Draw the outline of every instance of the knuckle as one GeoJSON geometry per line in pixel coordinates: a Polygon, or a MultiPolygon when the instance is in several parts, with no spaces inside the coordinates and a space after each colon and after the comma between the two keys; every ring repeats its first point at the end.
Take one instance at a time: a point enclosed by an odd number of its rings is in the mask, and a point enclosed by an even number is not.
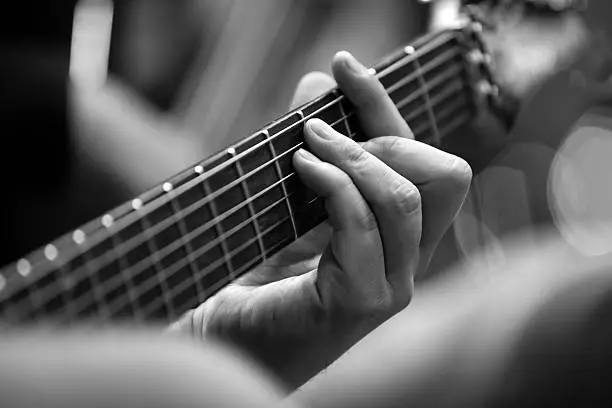
{"type": "Polygon", "coordinates": [[[472,180],[473,174],[471,167],[465,160],[457,156],[448,154],[448,176],[452,181],[452,182],[463,190],[467,190],[470,185],[472,180]]]}
{"type": "Polygon", "coordinates": [[[396,211],[401,214],[411,214],[421,209],[421,195],[416,186],[406,181],[397,182],[393,188],[391,195],[392,199],[391,204],[396,211]]]}
{"type": "Polygon", "coordinates": [[[405,143],[405,139],[395,136],[388,136],[383,138],[382,139],[380,144],[381,149],[381,153],[386,157],[392,157],[396,155],[398,151],[402,151],[403,147],[402,144],[405,143]]]}
{"type": "Polygon", "coordinates": [[[343,153],[344,158],[345,156],[345,161],[349,163],[354,166],[357,165],[363,165],[368,159],[368,153],[356,143],[348,143],[344,146],[343,153]]]}
{"type": "Polygon", "coordinates": [[[361,229],[365,232],[373,231],[378,229],[378,224],[374,214],[368,208],[362,215],[358,221],[360,229],[361,229]]]}

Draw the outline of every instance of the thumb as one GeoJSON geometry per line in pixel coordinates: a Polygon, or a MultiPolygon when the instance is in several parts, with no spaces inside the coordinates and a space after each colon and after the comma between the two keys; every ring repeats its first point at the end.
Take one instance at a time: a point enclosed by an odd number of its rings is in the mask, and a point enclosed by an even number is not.
{"type": "Polygon", "coordinates": [[[290,107],[292,109],[304,104],[332,89],[337,86],[335,80],[330,76],[322,72],[315,71],[305,75],[299,82],[294,93],[290,107]]]}

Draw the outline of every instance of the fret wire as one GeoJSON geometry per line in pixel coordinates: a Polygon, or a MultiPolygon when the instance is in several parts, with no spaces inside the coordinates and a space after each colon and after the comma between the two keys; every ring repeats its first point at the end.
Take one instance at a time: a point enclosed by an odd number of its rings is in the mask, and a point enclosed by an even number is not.
{"type": "MultiPolygon", "coordinates": [[[[81,273],[85,273],[91,284],[94,292],[94,301],[97,306],[96,310],[96,314],[101,317],[103,313],[103,309],[105,308],[104,295],[103,297],[102,287],[99,280],[99,277],[96,272],[99,268],[94,267],[91,265],[96,265],[99,261],[96,259],[92,259],[89,251],[81,251],[84,258],[84,265],[79,268],[81,273]]],[[[81,281],[77,281],[76,284],[77,284],[81,281]]],[[[77,275],[75,269],[75,275],[79,276],[77,275]]],[[[78,313],[79,311],[74,312],[78,313]]]]}
{"type": "Polygon", "coordinates": [[[200,281],[196,279],[197,273],[198,272],[196,268],[195,259],[193,255],[194,250],[190,242],[184,238],[188,235],[188,231],[184,221],[184,216],[179,216],[181,213],[181,209],[177,205],[175,199],[176,197],[173,188],[168,193],[173,213],[173,219],[175,219],[179,230],[181,243],[184,247],[187,253],[187,258],[190,272],[193,279],[192,285],[193,283],[200,302],[204,300],[202,297],[204,290],[200,281]]]}
{"type": "MultiPolygon", "coordinates": [[[[57,263],[57,257],[52,260],[48,258],[48,262],[52,265],[51,271],[56,271],[59,279],[41,288],[34,286],[30,297],[32,301],[31,308],[31,312],[38,310],[44,310],[47,305],[57,297],[55,296],[45,296],[44,293],[49,286],[60,286],[61,288],[62,281],[66,273],[65,269],[58,261],[57,263]]],[[[60,290],[61,293],[58,293],[57,298],[61,299],[64,308],[67,306],[69,300],[65,291],[60,290]]],[[[57,256],[60,256],[59,250],[57,256]]]]}
{"type": "MultiPolygon", "coordinates": [[[[283,175],[279,163],[279,158],[284,156],[287,152],[283,152],[280,156],[276,154],[276,150],[273,145],[268,131],[264,129],[264,134],[268,143],[268,147],[272,155],[273,161],[274,161],[275,171],[279,180],[283,180],[283,175]]],[[[298,237],[298,232],[295,224],[295,220],[289,199],[289,197],[285,182],[281,182],[281,186],[287,209],[291,219],[291,223],[294,234],[294,238],[297,239],[298,237]]],[[[258,169],[253,170],[258,172],[258,169]]]]}
{"type": "Polygon", "coordinates": [[[413,61],[416,68],[420,84],[423,91],[423,97],[425,101],[427,108],[428,114],[433,131],[435,140],[437,146],[436,147],[440,146],[440,137],[435,118],[433,112],[433,107],[431,104],[429,97],[429,88],[425,81],[424,77],[424,73],[421,72],[421,67],[417,57],[415,57],[413,61]]]}
{"type": "MultiPolygon", "coordinates": [[[[295,150],[300,147],[302,143],[301,143],[296,146],[293,147],[295,148],[290,149],[291,151],[295,150]]],[[[416,134],[423,130],[422,129],[414,130],[415,134],[416,134]]],[[[283,181],[289,177],[294,175],[294,173],[292,173],[292,174],[288,176],[281,180],[282,181],[283,181]]],[[[355,114],[355,112],[351,112],[348,116],[355,114]]],[[[289,149],[288,151],[283,153],[283,155],[289,152],[290,152],[289,149]]],[[[336,124],[340,121],[338,121],[334,123],[331,125],[336,124]]],[[[265,191],[261,192],[264,193],[265,193],[265,191]]],[[[192,233],[194,232],[196,231],[192,231],[192,233]]],[[[266,166],[264,165],[265,166],[260,166],[262,167],[266,166]]],[[[342,120],[344,119],[339,119],[342,120]]],[[[350,135],[353,136],[355,135],[350,135]]],[[[272,187],[274,186],[269,186],[272,187]]]]}
{"type": "MultiPolygon", "coordinates": [[[[135,316],[138,320],[142,317],[140,314],[140,310],[137,305],[135,296],[133,283],[130,278],[126,275],[129,270],[129,267],[125,259],[125,254],[118,254],[117,258],[120,268],[119,275],[122,279],[127,289],[129,299],[132,306],[134,310],[135,316]]],[[[111,240],[113,247],[113,251],[121,245],[116,234],[111,234],[111,240]]]]}
{"type": "MultiPolygon", "coordinates": [[[[221,226],[220,222],[215,222],[214,227],[218,236],[220,239],[220,243],[224,256],[226,265],[228,268],[229,273],[233,276],[234,272],[232,264],[228,254],[229,253],[226,240],[222,239],[224,235],[223,229],[221,226]]],[[[216,206],[214,199],[207,202],[209,204],[213,218],[213,219],[217,219],[219,215],[216,206]]],[[[202,181],[202,183],[207,198],[211,194],[209,185],[206,179],[202,181]]]]}
{"type": "Polygon", "coordinates": [[[348,116],[345,111],[344,106],[345,105],[341,102],[338,102],[341,115],[343,117],[344,123],[346,130],[346,134],[347,136],[352,134],[352,132],[350,128],[348,120],[348,116]]]}
{"type": "Polygon", "coordinates": [[[261,254],[265,257],[265,250],[263,242],[259,225],[256,216],[253,205],[253,199],[252,201],[251,196],[246,180],[248,179],[244,179],[244,172],[242,166],[238,160],[236,163],[236,168],[239,178],[244,180],[241,183],[242,189],[246,199],[248,209],[250,216],[253,220],[253,224],[257,237],[258,245],[261,254]]]}
{"type": "Polygon", "coordinates": [[[146,238],[145,240],[148,248],[151,253],[152,265],[156,273],[155,277],[159,283],[160,288],[162,292],[162,296],[170,316],[174,316],[175,314],[173,309],[172,300],[169,296],[169,289],[165,283],[165,279],[162,280],[161,276],[165,274],[165,270],[161,266],[157,246],[154,241],[154,236],[150,234],[151,225],[145,217],[141,218],[143,225],[143,234],[146,238]]]}
{"type": "MultiPolygon", "coordinates": [[[[65,265],[60,265],[58,262],[58,272],[61,277],[60,286],[64,285],[69,288],[74,284],[73,278],[68,270],[65,265]]],[[[68,290],[63,290],[62,300],[63,304],[63,308],[66,314],[70,314],[73,310],[73,306],[71,301],[68,295],[68,290]]]]}
{"type": "MultiPolygon", "coordinates": [[[[223,163],[204,174],[200,177],[204,178],[208,177],[223,169],[225,165],[231,164],[235,160],[239,159],[241,157],[246,155],[260,147],[264,143],[269,142],[267,141],[255,145],[238,155],[224,163],[223,163]]],[[[343,99],[345,95],[341,95],[331,102],[313,112],[304,118],[304,119],[293,124],[284,131],[286,131],[324,110],[343,99]]],[[[144,209],[143,213],[154,211],[159,206],[163,205],[165,202],[161,199],[157,199],[156,202],[148,203],[148,207],[144,209]]],[[[196,178],[182,185],[177,188],[177,191],[185,191],[194,186],[197,182],[201,181],[196,178]]],[[[92,237],[88,242],[94,242],[88,245],[95,245],[96,237],[92,237]]],[[[284,133],[281,132],[269,138],[271,140],[284,133]]],[[[125,219],[134,218],[129,216],[132,214],[129,214],[125,219]]]]}
{"type": "MultiPolygon", "coordinates": [[[[83,265],[71,271],[75,279],[73,284],[73,288],[88,279],[93,291],[93,304],[96,315],[100,314],[103,307],[103,295],[99,281],[95,272],[95,269],[90,267],[92,261],[88,251],[82,251],[79,255],[83,257],[83,265]],[[84,275],[84,280],[79,278],[84,275]]],[[[72,305],[71,312],[67,313],[63,316],[60,316],[60,324],[69,324],[71,318],[76,318],[80,312],[75,301],[71,299],[70,304],[72,305]]]]}

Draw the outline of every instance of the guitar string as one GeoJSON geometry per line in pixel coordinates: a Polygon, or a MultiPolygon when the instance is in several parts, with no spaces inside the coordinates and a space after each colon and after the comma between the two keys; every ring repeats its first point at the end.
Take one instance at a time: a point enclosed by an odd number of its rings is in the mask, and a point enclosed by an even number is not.
{"type": "MultiPolygon", "coordinates": [[[[223,235],[208,243],[191,254],[191,258],[196,258],[217,246],[222,240],[226,240],[230,236],[237,233],[272,208],[277,206],[286,200],[284,197],[256,214],[252,217],[248,218],[223,235]]],[[[157,254],[161,261],[167,256],[193,240],[214,226],[213,219],[197,228],[181,238],[170,243],[164,247],[159,249],[157,254]]],[[[132,273],[125,271],[115,277],[105,281],[103,285],[106,289],[105,294],[119,287],[123,282],[121,279],[124,273],[130,276],[137,276],[150,267],[152,256],[147,256],[128,268],[132,273]]],[[[275,188],[296,174],[292,172],[252,197],[248,201],[253,201],[275,188]]],[[[188,265],[188,260],[184,259],[166,267],[165,276],[173,273],[188,265]]],[[[290,153],[298,149],[304,143],[299,143],[284,153],[290,153]]],[[[438,103],[446,102],[447,98],[437,98],[438,103]]],[[[444,121],[445,117],[444,112],[440,112],[440,119],[444,121]]],[[[334,126],[342,122],[342,118],[331,124],[334,126]]],[[[104,265],[94,265],[93,268],[101,269],[104,265]]],[[[455,96],[454,92],[447,92],[446,96],[455,96]]],[[[461,81],[455,81],[461,85],[461,81]]],[[[49,299],[45,299],[44,303],[49,299]]],[[[80,301],[80,298],[75,301],[80,301]]]]}
{"type": "MultiPolygon", "coordinates": [[[[270,205],[265,209],[242,223],[244,225],[238,225],[231,231],[226,234],[226,237],[235,233],[249,224],[259,217],[264,213],[275,207],[285,200],[284,197],[276,202],[270,205]]],[[[138,298],[144,293],[151,288],[147,286],[144,290],[143,287],[149,284],[153,281],[160,281],[160,276],[155,276],[148,279],[148,281],[143,282],[135,287],[135,292],[134,296],[138,298]]],[[[197,274],[203,278],[225,262],[224,256],[216,261],[213,262],[210,267],[205,268],[197,274]]],[[[176,264],[169,265],[164,275],[171,275],[172,273],[170,267],[176,271],[183,267],[188,265],[188,262],[185,262],[185,260],[182,260],[175,263],[176,264]]],[[[245,244],[235,249],[231,252],[230,257],[232,257],[236,255],[249,246],[259,238],[256,237],[252,238],[250,243],[245,244]]],[[[200,248],[197,252],[196,258],[202,253],[206,252],[215,246],[219,244],[220,240],[218,238],[217,241],[213,243],[208,245],[204,249],[200,248]]],[[[115,313],[123,308],[126,304],[120,304],[117,306],[114,305],[119,301],[117,300],[112,304],[107,306],[109,310],[116,309],[109,313],[115,313]]],[[[183,288],[172,288],[171,291],[170,298],[172,298],[177,294],[175,293],[180,293],[183,288]]],[[[106,290],[105,295],[116,288],[109,288],[110,284],[110,280],[105,282],[106,290]]],[[[85,296],[81,296],[81,297],[75,300],[73,304],[79,303],[83,303],[85,296]]],[[[86,304],[79,307],[75,307],[78,313],[90,304],[86,304]]],[[[271,227],[266,231],[272,230],[279,225],[275,225],[271,227]]],[[[260,259],[264,255],[259,253],[256,260],[260,259]]],[[[249,267],[252,265],[255,260],[252,260],[248,262],[249,267]]],[[[444,135],[445,135],[451,132],[447,129],[444,130],[444,135]]],[[[295,175],[295,173],[291,173],[291,174],[285,177],[286,179],[290,177],[295,175]]],[[[52,297],[43,302],[44,304],[53,298],[52,297]]],[[[441,120],[446,119],[442,117],[443,115],[445,115],[441,112],[441,120]]],[[[287,218],[282,221],[278,222],[281,224],[289,218],[287,218]]],[[[140,271],[133,276],[136,276],[144,271],[140,271]]],[[[425,126],[425,130],[431,126],[425,126]]],[[[265,252],[271,252],[269,248],[265,252]]],[[[146,308],[150,309],[152,308],[145,305],[146,308]]],[[[336,124],[340,122],[342,120],[338,120],[336,124]]],[[[117,276],[118,279],[122,276],[117,276]]],[[[230,281],[229,276],[227,281],[230,281]]],[[[120,285],[124,282],[119,282],[120,285]]],[[[469,117],[464,118],[467,120],[469,117]]],[[[355,134],[350,135],[354,136],[355,134]]],[[[59,293],[55,294],[58,295],[59,293]]]]}
{"type": "MultiPolygon", "coordinates": [[[[310,115],[308,116],[313,116],[318,113],[322,110],[327,109],[328,106],[326,104],[326,106],[314,112],[314,113],[310,115]]],[[[351,116],[355,112],[351,112],[351,114],[345,116],[336,122],[337,123],[341,122],[342,121],[351,116]]],[[[435,67],[436,66],[442,65],[442,63],[439,63],[435,64],[431,64],[435,67]]],[[[430,85],[428,90],[433,89],[435,85],[432,85],[431,87],[430,85]]],[[[455,57],[457,55],[453,54],[449,59],[451,59],[455,57]]],[[[430,69],[434,69],[430,66],[429,66],[427,71],[429,71],[430,69]]],[[[420,91],[419,94],[416,96],[422,96],[422,94],[420,91]]],[[[397,106],[401,109],[403,107],[401,106],[397,106]]],[[[251,173],[256,173],[257,171],[257,170],[253,172],[251,173]]],[[[335,103],[337,101],[335,101],[331,103],[335,103]]],[[[265,164],[267,165],[271,164],[269,163],[265,164]]],[[[161,228],[157,228],[158,231],[161,228]]],[[[284,152],[283,154],[287,153],[288,152],[284,152]]],[[[247,177],[251,175],[250,173],[247,177]]]]}
{"type": "MultiPolygon", "coordinates": [[[[351,112],[351,114],[344,117],[338,120],[332,124],[332,126],[337,124],[341,122],[351,115],[355,113],[353,112],[351,112]]],[[[300,146],[294,146],[294,147],[286,152],[282,153],[285,154],[291,151],[295,150],[300,146]]],[[[232,232],[228,234],[227,234],[223,237],[220,238],[223,239],[227,238],[227,236],[232,235],[233,232],[232,232]]],[[[170,250],[166,252],[171,252],[176,248],[170,248],[170,250]]],[[[79,281],[75,281],[74,283],[73,281],[73,285],[77,285],[79,281]]],[[[136,265],[133,265],[129,268],[133,270],[136,265]]],[[[49,298],[50,297],[48,296],[43,296],[41,293],[41,297],[45,298],[49,298]]],[[[45,301],[47,301],[50,299],[45,299],[43,302],[44,305],[45,301]]],[[[166,249],[169,247],[167,246],[162,249],[166,249]]],[[[156,229],[159,231],[160,228],[153,228],[156,229]]],[[[206,228],[200,228],[202,231],[206,228]]],[[[280,181],[276,183],[277,186],[280,182],[280,181]]],[[[426,126],[425,129],[426,129],[430,126],[426,126]]],[[[78,273],[78,270],[73,271],[78,273]]],[[[210,228],[210,225],[208,225],[206,226],[210,228]]],[[[220,242],[216,242],[217,245],[220,242]]],[[[399,108],[401,109],[402,107],[400,106],[399,108]]],[[[150,256],[146,257],[149,258],[150,256]]],[[[61,289],[60,291],[57,292],[61,292],[61,289]]],[[[142,243],[143,242],[139,243],[142,244],[142,243]]],[[[98,258],[99,259],[103,257],[98,258]]],[[[51,300],[52,298],[52,297],[50,298],[51,300]]],[[[417,115],[412,115],[415,116],[417,115]]],[[[272,187],[274,186],[269,186],[272,187]]],[[[192,233],[194,232],[193,230],[192,233]]],[[[457,82],[456,80],[455,82],[457,82]]],[[[465,86],[464,84],[463,86],[465,86]]],[[[451,95],[453,95],[452,93],[451,95]]],[[[263,167],[262,165],[261,167],[263,167]]],[[[256,196],[255,198],[257,198],[256,196]]],[[[276,203],[275,205],[277,205],[276,203]]],[[[185,238],[184,236],[183,238],[185,238]]],[[[264,192],[265,194],[265,191],[264,192]]]]}
{"type": "MultiPolygon", "coordinates": [[[[453,52],[449,57],[447,51],[423,66],[421,76],[453,60],[458,54],[453,52]]],[[[171,200],[159,200],[159,206],[155,207],[153,202],[147,206],[148,211],[143,208],[136,220],[131,220],[127,218],[130,214],[113,224],[116,229],[120,221],[126,221],[121,229],[126,228],[133,224],[135,221],[139,221],[142,216],[145,216],[163,205],[167,204],[171,200]]],[[[216,191],[204,200],[203,205],[207,204],[219,196],[223,194],[232,188],[240,184],[243,180],[255,174],[257,170],[247,173],[243,178],[236,180],[223,188],[216,191]]],[[[73,258],[90,249],[100,242],[95,240],[96,236],[91,236],[88,241],[79,247],[79,253],[72,255],[61,254],[66,258],[73,258]]],[[[290,126],[292,127],[304,122],[310,118],[327,109],[340,101],[342,96],[339,97],[322,107],[290,126]]],[[[419,91],[412,94],[414,99],[422,96],[436,86],[431,86],[426,89],[419,89],[419,91]]],[[[267,143],[271,143],[276,137],[281,136],[290,128],[288,128],[259,144],[263,146],[267,143]]],[[[191,180],[190,184],[199,184],[201,180],[209,177],[208,173],[202,175],[198,178],[191,180]]],[[[258,148],[257,145],[242,153],[245,155],[258,148]]],[[[176,196],[180,195],[180,186],[172,192],[176,196]]],[[[271,164],[279,158],[277,156],[267,164],[271,164]]],[[[129,246],[129,240],[124,243],[129,246]]],[[[409,82],[404,86],[410,86],[409,82]]],[[[101,257],[106,255],[102,253],[101,257]]],[[[163,196],[159,198],[167,198],[163,196]]],[[[454,37],[448,37],[452,39],[454,37]]],[[[414,54],[408,56],[414,56],[414,54]]],[[[414,76],[413,74],[408,76],[414,76]]],[[[418,80],[418,76],[415,78],[418,80]]],[[[406,101],[408,104],[410,101],[406,101]]]]}

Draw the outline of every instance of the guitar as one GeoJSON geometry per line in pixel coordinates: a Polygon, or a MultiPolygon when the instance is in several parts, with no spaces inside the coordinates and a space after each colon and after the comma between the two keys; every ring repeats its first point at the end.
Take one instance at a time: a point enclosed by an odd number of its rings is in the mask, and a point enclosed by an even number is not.
{"type": "MultiPolygon", "coordinates": [[[[308,118],[318,117],[333,125],[335,129],[358,140],[365,138],[353,108],[339,90],[334,90],[286,114],[234,145],[170,178],[161,184],[5,267],[0,272],[0,315],[8,325],[46,320],[69,323],[90,319],[106,321],[122,318],[141,320],[171,320],[200,303],[230,282],[282,249],[325,219],[324,203],[301,184],[292,169],[291,156],[303,143],[302,126],[308,118]]],[[[507,87],[505,70],[495,70],[506,55],[500,39],[528,19],[523,2],[508,3],[484,2],[461,16],[453,27],[428,34],[391,54],[371,68],[383,84],[418,140],[462,154],[478,169],[488,163],[469,152],[475,145],[491,152],[489,159],[499,150],[504,138],[464,137],[466,126],[484,121],[495,122],[500,134],[507,135],[509,129],[524,126],[526,103],[519,110],[516,102],[531,99],[527,92],[548,81],[558,69],[557,61],[567,63],[586,42],[583,37],[573,46],[551,51],[560,58],[533,76],[533,82],[517,88],[507,87]]],[[[562,19],[580,20],[575,11],[569,10],[562,19]]]]}

